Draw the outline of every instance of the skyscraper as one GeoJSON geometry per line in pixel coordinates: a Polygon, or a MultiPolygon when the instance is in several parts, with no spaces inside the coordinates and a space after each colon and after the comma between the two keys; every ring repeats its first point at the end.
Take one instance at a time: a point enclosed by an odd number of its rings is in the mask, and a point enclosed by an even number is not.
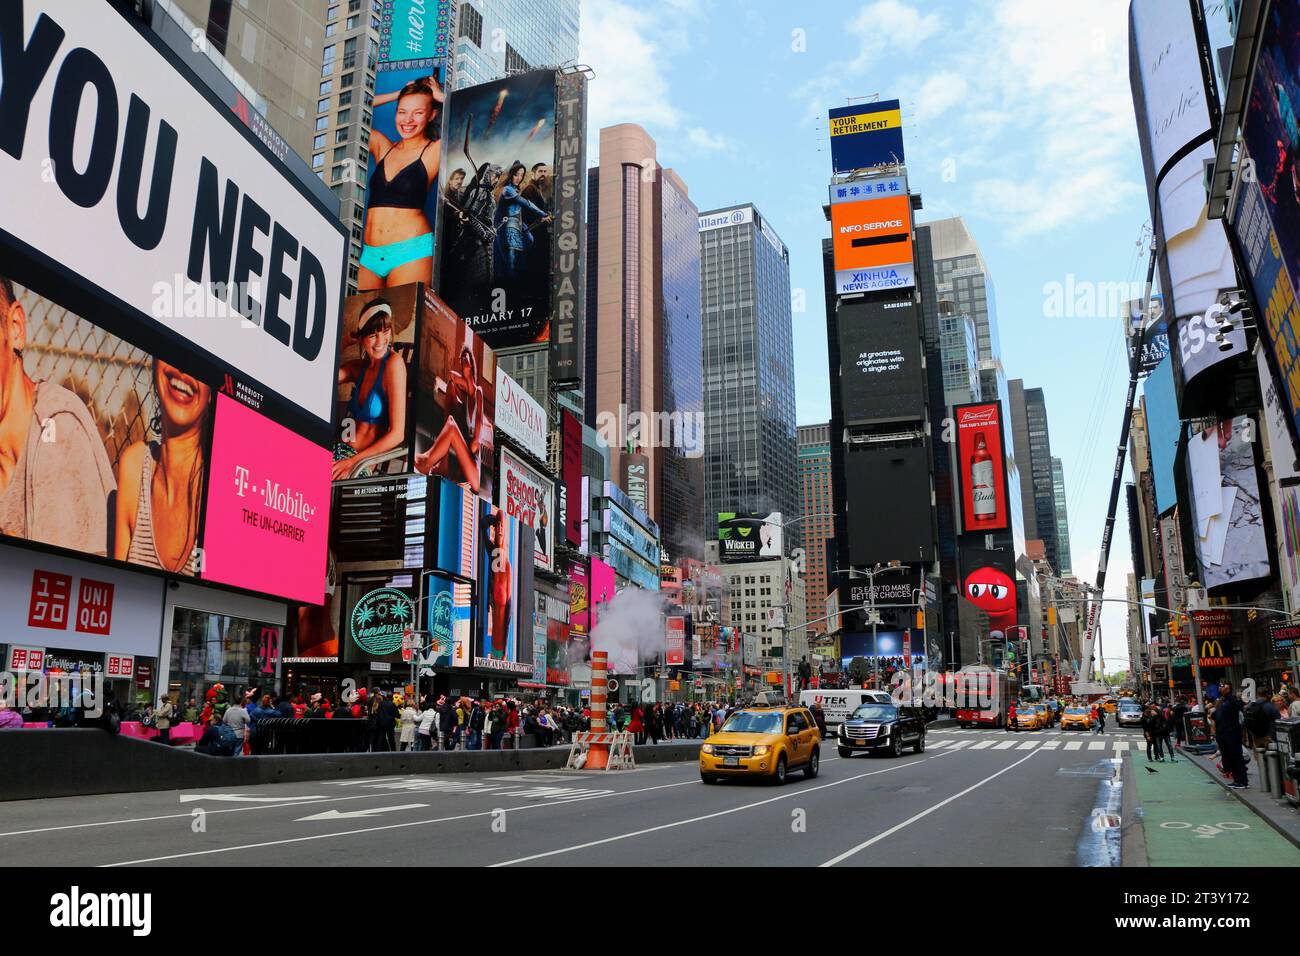
{"type": "MultiPolygon", "coordinates": [[[[800,513],[796,476],[795,396],[788,251],[767,220],[751,204],[700,213],[699,221],[705,425],[704,492],[706,522],[720,512],[780,512],[788,523],[800,513]]],[[[800,546],[802,526],[794,523],[786,531],[786,549],[800,546]]]]}
{"type": "Polygon", "coordinates": [[[500,78],[508,74],[544,67],[560,67],[577,61],[579,47],[580,0],[461,0],[458,7],[455,50],[456,60],[454,88],[462,88],[500,78]]]}
{"type": "Polygon", "coordinates": [[[1041,388],[1025,388],[1022,380],[1016,379],[1008,383],[1015,457],[1021,477],[1021,496],[1026,540],[1043,540],[1047,562],[1060,574],[1057,532],[1056,497],[1053,483],[1052,460],[1044,394],[1041,388]]]}
{"type": "Polygon", "coordinates": [[[825,599],[827,592],[827,540],[834,537],[834,501],[832,493],[830,427],[829,423],[798,426],[798,462],[801,504],[798,514],[805,518],[800,527],[803,533],[805,559],[804,563],[805,603],[803,620],[809,622],[809,634],[826,634],[831,622],[821,620],[825,615],[825,599]]]}
{"type": "Polygon", "coordinates": [[[657,164],[655,142],[639,125],[621,124],[600,131],[600,163],[588,173],[586,417],[611,447],[613,479],[661,526],[662,539],[671,557],[703,558],[704,500],[701,494],[704,424],[702,391],[698,211],[678,174],[657,164]]]}
{"type": "Polygon", "coordinates": [[[1057,554],[1060,565],[1056,570],[1061,577],[1073,575],[1067,509],[1067,499],[1061,459],[1053,456],[1051,462],[1053,493],[1055,501],[1057,529],[1057,554]]]}

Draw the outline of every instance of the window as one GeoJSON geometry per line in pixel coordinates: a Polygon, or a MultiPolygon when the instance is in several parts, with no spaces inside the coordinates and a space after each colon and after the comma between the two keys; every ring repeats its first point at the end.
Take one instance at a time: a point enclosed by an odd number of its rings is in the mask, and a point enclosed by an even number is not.
{"type": "Polygon", "coordinates": [[[338,97],[338,105],[341,107],[350,105],[352,101],[352,93],[350,90],[341,92],[338,97]]]}
{"type": "Polygon", "coordinates": [[[323,97],[328,95],[332,92],[333,86],[333,80],[326,80],[320,83],[319,91],[319,95],[323,97]]]}
{"type": "Polygon", "coordinates": [[[337,23],[330,23],[326,25],[325,35],[327,38],[335,36],[337,32],[337,23]]]}
{"type": "Polygon", "coordinates": [[[318,132],[327,129],[329,125],[329,120],[328,116],[319,116],[316,122],[316,129],[318,132]]]}
{"type": "Polygon", "coordinates": [[[351,120],[350,109],[341,109],[338,114],[337,121],[338,125],[347,125],[351,120]]]}
{"type": "Polygon", "coordinates": [[[323,133],[314,137],[313,144],[313,149],[320,149],[324,148],[326,141],[326,137],[323,133]]]}
{"type": "Polygon", "coordinates": [[[340,164],[332,167],[331,172],[331,179],[337,182],[338,181],[344,179],[347,169],[346,164],[340,164]]]}
{"type": "Polygon", "coordinates": [[[459,14],[459,27],[458,36],[467,39],[476,46],[482,48],[482,41],[483,19],[481,13],[468,3],[462,3],[459,14]]]}
{"type": "Polygon", "coordinates": [[[332,44],[325,47],[323,51],[323,62],[327,65],[332,64],[337,55],[337,44],[332,44]]]}
{"type": "Polygon", "coordinates": [[[358,16],[351,16],[347,18],[345,29],[350,31],[356,27],[358,20],[358,16]]]}
{"type": "Polygon", "coordinates": [[[330,101],[329,98],[323,98],[318,100],[317,111],[319,113],[323,113],[327,111],[329,106],[330,101]]]}
{"type": "Polygon", "coordinates": [[[348,72],[350,73],[343,74],[340,80],[340,88],[345,89],[352,87],[354,82],[355,72],[348,72]]]}
{"type": "Polygon", "coordinates": [[[313,169],[321,169],[324,165],[324,153],[312,155],[312,165],[313,169]]]}
{"type": "Polygon", "coordinates": [[[349,130],[346,128],[341,128],[335,131],[335,144],[347,142],[348,138],[349,130]]]}
{"type": "Polygon", "coordinates": [[[346,158],[348,150],[346,146],[334,149],[332,157],[332,161],[339,162],[346,158]]]}

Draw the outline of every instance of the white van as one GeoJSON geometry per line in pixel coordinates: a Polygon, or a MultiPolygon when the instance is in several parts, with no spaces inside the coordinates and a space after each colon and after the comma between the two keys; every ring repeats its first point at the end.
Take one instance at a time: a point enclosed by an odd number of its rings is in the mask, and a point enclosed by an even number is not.
{"type": "Polygon", "coordinates": [[[814,703],[819,704],[823,712],[828,734],[833,735],[841,723],[863,703],[869,702],[880,703],[892,703],[891,695],[887,691],[855,689],[811,689],[800,692],[798,703],[802,706],[811,708],[814,703]]]}

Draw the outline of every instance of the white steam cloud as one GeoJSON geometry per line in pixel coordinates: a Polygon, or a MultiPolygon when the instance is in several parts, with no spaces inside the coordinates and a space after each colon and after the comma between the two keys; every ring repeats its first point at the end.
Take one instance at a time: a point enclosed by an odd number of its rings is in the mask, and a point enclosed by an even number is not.
{"type": "Polygon", "coordinates": [[[626,588],[616,594],[612,600],[599,607],[598,621],[591,634],[593,651],[605,651],[608,655],[610,671],[616,673],[634,673],[641,662],[665,654],[667,641],[661,606],[661,596],[656,592],[633,588],[626,588]]]}

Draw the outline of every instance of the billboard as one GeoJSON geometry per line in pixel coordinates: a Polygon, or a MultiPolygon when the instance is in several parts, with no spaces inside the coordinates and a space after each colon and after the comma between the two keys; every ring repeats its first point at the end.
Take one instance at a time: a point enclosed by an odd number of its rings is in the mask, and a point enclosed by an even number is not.
{"type": "Polygon", "coordinates": [[[665,618],[666,634],[666,657],[665,661],[668,666],[682,666],[685,662],[685,617],[678,615],[673,615],[665,618]]]}
{"type": "Polygon", "coordinates": [[[1187,464],[1201,581],[1207,589],[1268,577],[1271,571],[1255,457],[1254,435],[1256,424],[1252,417],[1243,415],[1210,423],[1188,438],[1187,464]]]}
{"type": "Polygon", "coordinates": [[[552,388],[562,389],[575,386],[582,382],[584,365],[585,289],[585,193],[587,169],[586,158],[586,111],[587,77],[584,72],[558,72],[556,81],[554,185],[553,189],[554,237],[551,250],[552,306],[549,374],[552,388]]]}
{"type": "Polygon", "coordinates": [[[377,4],[380,23],[379,63],[444,57],[448,50],[448,40],[453,30],[456,6],[451,0],[382,0],[377,4]]]}
{"type": "Polygon", "coordinates": [[[873,103],[833,108],[829,110],[829,126],[833,172],[839,172],[887,164],[905,162],[901,120],[901,108],[898,100],[886,100],[873,103]]]}
{"type": "Polygon", "coordinates": [[[988,615],[989,637],[1001,639],[1006,638],[1017,624],[1018,607],[1014,560],[1010,550],[991,550],[969,547],[961,550],[962,597],[988,615]]]}
{"type": "Polygon", "coordinates": [[[1214,159],[1213,135],[1196,36],[1190,6],[1161,0],[1135,0],[1130,5],[1130,80],[1149,195],[1161,231],[1161,286],[1171,329],[1176,333],[1175,346],[1181,383],[1187,385],[1203,372],[1243,353],[1247,345],[1240,327],[1229,338],[1234,348],[1223,352],[1207,339],[1219,323],[1216,303],[1220,292],[1236,286],[1235,267],[1222,223],[1207,219],[1207,199],[1203,181],[1205,161],[1214,159]]]}
{"type": "Polygon", "coordinates": [[[953,406],[956,435],[958,486],[961,502],[962,526],[965,533],[981,533],[1006,529],[1009,523],[1002,414],[1000,403],[992,402],[953,406]]]}
{"type": "Polygon", "coordinates": [[[432,292],[425,289],[423,314],[418,335],[417,390],[413,467],[420,474],[437,475],[468,486],[473,492],[491,501],[495,479],[494,431],[496,382],[496,361],[494,352],[432,292]]]}
{"type": "Polygon", "coordinates": [[[721,561],[728,562],[770,559],[782,557],[783,553],[783,539],[782,514],[778,512],[762,515],[751,512],[740,513],[722,512],[717,514],[717,531],[721,561]]]}
{"type": "Polygon", "coordinates": [[[1259,341],[1255,348],[1262,403],[1262,413],[1267,433],[1274,480],[1280,484],[1300,478],[1294,443],[1289,426],[1289,408],[1284,403],[1284,393],[1273,375],[1267,359],[1265,341],[1259,341]]]}
{"type": "Polygon", "coordinates": [[[884,302],[853,300],[841,301],[837,308],[840,367],[840,386],[842,413],[846,425],[924,418],[926,395],[920,329],[916,308],[910,298],[899,301],[884,302]]]}
{"type": "Polygon", "coordinates": [[[845,479],[849,501],[844,516],[848,532],[849,560],[852,565],[866,565],[894,560],[905,562],[934,560],[935,542],[929,451],[923,441],[911,445],[869,446],[848,450],[844,457],[845,479]],[[882,507],[882,489],[888,489],[888,505],[882,507]]]}
{"type": "Polygon", "coordinates": [[[498,505],[513,517],[534,529],[535,544],[534,557],[536,567],[548,570],[553,569],[553,486],[551,480],[525,464],[507,449],[503,448],[501,452],[498,505]]]}
{"type": "Polygon", "coordinates": [[[518,673],[531,673],[531,666],[510,666],[519,661],[519,610],[521,603],[532,605],[529,596],[521,593],[521,522],[489,502],[481,502],[478,590],[479,635],[480,639],[474,661],[475,666],[506,670],[518,673]]]}
{"type": "Polygon", "coordinates": [[[852,201],[832,202],[831,207],[832,242],[837,295],[909,288],[915,285],[913,259],[910,197],[906,193],[852,201]]]}
{"type": "Polygon", "coordinates": [[[553,686],[568,687],[571,682],[571,662],[570,655],[575,646],[571,639],[572,630],[570,624],[549,618],[546,622],[546,645],[544,662],[545,682],[553,686]]]}
{"type": "Polygon", "coordinates": [[[222,106],[145,24],[111,4],[65,4],[25,0],[5,3],[0,18],[0,49],[28,52],[19,89],[15,64],[6,61],[6,119],[0,141],[0,247],[14,256],[3,265],[10,279],[40,291],[122,339],[142,346],[205,381],[237,385],[260,410],[324,446],[328,438],[347,245],[337,208],[327,208],[295,178],[235,112],[222,106]]]}
{"type": "Polygon", "coordinates": [[[589,632],[590,609],[589,600],[589,581],[586,563],[582,560],[575,560],[570,563],[569,577],[570,607],[570,625],[573,633],[585,635],[589,632]]]}
{"type": "Polygon", "coordinates": [[[551,319],[551,247],[554,200],[551,172],[555,157],[556,72],[537,70],[454,91],[449,103],[446,206],[441,238],[440,292],[449,305],[494,349],[549,342],[551,319]]]}
{"type": "Polygon", "coordinates": [[[496,432],[510,437],[532,456],[541,461],[547,461],[547,443],[549,428],[547,414],[540,404],[525,391],[522,386],[498,365],[496,376],[496,405],[495,426],[496,432]]]}
{"type": "Polygon", "coordinates": [[[1163,513],[1178,504],[1175,483],[1175,459],[1183,428],[1178,406],[1172,357],[1166,356],[1153,370],[1143,384],[1143,396],[1151,458],[1157,513],[1163,513]]]}
{"type": "Polygon", "coordinates": [[[582,539],[582,522],[584,510],[583,493],[583,449],[582,426],[578,418],[569,410],[561,409],[561,483],[564,506],[564,533],[569,546],[578,547],[582,539]]]}
{"type": "Polygon", "coordinates": [[[648,456],[637,452],[635,453],[624,453],[621,457],[621,482],[627,493],[628,498],[637,508],[646,513],[650,512],[650,461],[648,456]]]}
{"type": "Polygon", "coordinates": [[[332,474],[334,481],[401,473],[408,470],[409,437],[413,425],[415,377],[411,370],[415,354],[417,320],[422,303],[422,287],[416,282],[404,286],[360,293],[345,299],[336,393],[336,415],[339,429],[334,443],[332,474]]]}

